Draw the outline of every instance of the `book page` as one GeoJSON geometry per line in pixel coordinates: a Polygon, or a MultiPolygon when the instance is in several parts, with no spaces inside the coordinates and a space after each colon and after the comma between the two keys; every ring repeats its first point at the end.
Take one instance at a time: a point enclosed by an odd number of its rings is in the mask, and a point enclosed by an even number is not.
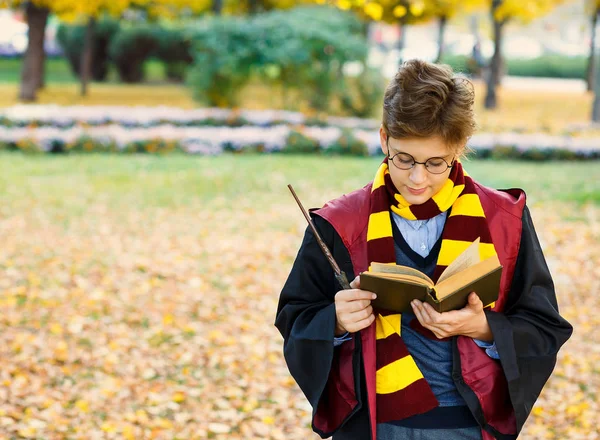
{"type": "Polygon", "coordinates": [[[374,272],[392,274],[403,274],[408,275],[419,278],[425,281],[432,286],[434,285],[433,281],[426,275],[418,270],[410,267],[400,265],[392,264],[388,264],[372,262],[370,268],[370,272],[374,272]]]}
{"type": "Polygon", "coordinates": [[[378,278],[383,278],[393,280],[403,281],[422,286],[431,288],[435,287],[432,281],[428,281],[422,278],[422,276],[415,276],[407,274],[390,273],[386,273],[370,271],[365,273],[378,278]]]}
{"type": "Polygon", "coordinates": [[[465,286],[480,278],[484,278],[489,274],[501,266],[497,255],[494,255],[466,269],[446,278],[443,282],[439,282],[435,287],[437,299],[441,301],[444,298],[463,288],[465,286]]]}
{"type": "Polygon", "coordinates": [[[480,262],[479,246],[480,242],[480,237],[479,237],[470,245],[443,271],[438,280],[438,284],[449,277],[470,267],[480,262]]]}

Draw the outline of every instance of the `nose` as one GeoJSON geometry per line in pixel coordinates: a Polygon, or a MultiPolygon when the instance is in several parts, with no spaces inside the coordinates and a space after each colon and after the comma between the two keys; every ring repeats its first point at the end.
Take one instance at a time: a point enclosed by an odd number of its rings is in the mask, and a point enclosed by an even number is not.
{"type": "Polygon", "coordinates": [[[416,185],[422,185],[427,179],[427,175],[428,171],[426,169],[424,164],[415,164],[411,170],[409,176],[410,181],[416,185]]]}

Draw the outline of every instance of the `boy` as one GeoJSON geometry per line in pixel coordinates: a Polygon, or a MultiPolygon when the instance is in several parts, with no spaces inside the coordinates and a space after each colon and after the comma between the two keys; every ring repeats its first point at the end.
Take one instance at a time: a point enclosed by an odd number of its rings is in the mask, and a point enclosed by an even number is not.
{"type": "Polygon", "coordinates": [[[306,233],[294,265],[281,294],[275,324],[284,338],[284,353],[288,368],[313,407],[312,428],[324,438],[333,435],[335,439],[408,440],[515,439],[555,365],[557,352],[573,332],[570,324],[559,315],[552,280],[539,245],[522,189],[499,191],[482,186],[465,173],[459,160],[475,127],[473,110],[474,94],[471,82],[454,74],[450,68],[413,59],[403,64],[385,92],[380,140],[385,157],[372,182],[358,190],[330,202],[312,214],[314,223],[342,270],[355,277],[373,262],[403,264],[420,270],[436,281],[443,269],[479,236],[481,257],[497,255],[503,268],[498,300],[487,309],[473,292],[465,308],[440,314],[424,303],[413,301],[412,311],[399,314],[373,308],[370,303],[375,294],[360,289],[360,277],[354,278],[350,290],[342,290],[309,228],[306,233]]]}

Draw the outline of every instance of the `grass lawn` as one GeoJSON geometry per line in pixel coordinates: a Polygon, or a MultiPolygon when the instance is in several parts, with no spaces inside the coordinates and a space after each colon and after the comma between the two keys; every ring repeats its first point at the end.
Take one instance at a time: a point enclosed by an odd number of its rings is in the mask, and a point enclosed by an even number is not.
{"type": "MultiPolygon", "coordinates": [[[[0,166],[3,172],[0,178],[0,200],[4,199],[3,207],[26,204],[33,200],[40,201],[47,207],[72,208],[79,212],[84,208],[88,198],[100,193],[107,202],[123,207],[128,206],[166,208],[181,206],[208,206],[232,208],[232,200],[238,205],[259,207],[270,204],[287,203],[291,201],[286,185],[292,183],[308,206],[319,206],[329,199],[357,188],[371,180],[381,158],[326,158],[303,156],[263,155],[223,155],[216,157],[205,157],[178,155],[168,156],[77,155],[61,156],[33,156],[6,153],[0,155],[0,166]]],[[[483,183],[496,188],[523,187],[528,194],[529,203],[547,202],[551,200],[600,203],[600,179],[595,162],[563,163],[551,162],[543,163],[470,160],[464,163],[470,174],[483,183]]]]}
{"type": "MultiPolygon", "coordinates": [[[[67,60],[62,58],[48,58],[45,65],[46,73],[46,79],[49,84],[57,83],[61,84],[76,83],[78,80],[72,73],[67,60]]],[[[9,83],[14,84],[20,81],[22,65],[22,60],[18,58],[0,58],[0,84],[5,83],[9,83]]],[[[146,79],[151,82],[163,80],[165,77],[162,63],[151,60],[145,64],[146,79]]],[[[115,83],[118,82],[118,75],[114,67],[111,67],[107,81],[115,83]]]]}
{"type": "MultiPolygon", "coordinates": [[[[585,123],[590,120],[592,97],[591,93],[539,92],[532,92],[509,90],[499,90],[500,108],[495,111],[488,111],[483,108],[483,102],[485,95],[485,85],[477,81],[476,86],[476,110],[479,126],[482,131],[501,131],[514,130],[532,132],[562,133],[566,128],[575,123],[585,123]]],[[[191,108],[199,106],[193,99],[191,90],[184,85],[172,85],[164,82],[164,74],[161,64],[149,61],[146,66],[149,83],[140,85],[125,85],[116,83],[114,71],[111,75],[111,82],[100,84],[93,84],[87,97],[79,97],[79,89],[64,59],[49,60],[47,68],[48,76],[47,88],[39,93],[39,103],[50,103],[64,105],[163,105],[191,108]]],[[[241,107],[251,109],[283,108],[282,90],[266,86],[257,82],[253,82],[242,90],[241,107]]],[[[20,67],[20,60],[0,60],[0,107],[10,106],[18,103],[18,86],[20,67]]],[[[294,106],[291,110],[309,111],[305,101],[292,92],[286,101],[294,106]]],[[[372,116],[378,120],[381,115],[378,109],[372,116]]],[[[333,113],[341,113],[334,108],[333,113]]]]}
{"type": "MultiPolygon", "coordinates": [[[[3,428],[9,438],[103,438],[109,432],[120,438],[155,438],[303,440],[319,438],[310,433],[310,407],[290,376],[283,358],[281,337],[273,325],[279,295],[307,225],[285,185],[292,183],[306,207],[316,207],[371,180],[380,159],[328,158],[274,155],[223,155],[218,157],[125,155],[29,155],[0,153],[0,272],[0,348],[4,388],[10,397],[0,409],[5,415],[3,428]]],[[[599,235],[600,191],[596,163],[528,163],[472,161],[466,165],[471,175],[489,185],[504,187],[523,186],[528,192],[533,218],[554,278],[562,313],[577,329],[559,356],[557,366],[524,428],[524,439],[592,438],[600,420],[600,404],[595,393],[600,389],[600,352],[589,349],[598,345],[600,292],[595,274],[600,263],[599,235]]]]}

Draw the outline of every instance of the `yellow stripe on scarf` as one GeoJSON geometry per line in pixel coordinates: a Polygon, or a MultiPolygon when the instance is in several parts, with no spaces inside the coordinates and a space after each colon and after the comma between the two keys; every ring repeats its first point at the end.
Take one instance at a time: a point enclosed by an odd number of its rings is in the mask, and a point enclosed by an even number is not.
{"type": "Polygon", "coordinates": [[[453,206],[450,215],[450,217],[458,215],[476,217],[485,217],[483,209],[481,203],[477,194],[465,194],[458,198],[453,206]]]}
{"type": "Polygon", "coordinates": [[[376,339],[384,339],[391,335],[395,333],[399,335],[401,334],[401,314],[393,314],[385,316],[378,314],[376,321],[376,339]]]}
{"type": "Polygon", "coordinates": [[[439,208],[440,212],[445,212],[452,206],[454,210],[453,204],[457,201],[457,197],[461,194],[464,188],[464,185],[455,185],[449,178],[445,183],[441,190],[438,191],[432,198],[439,208]]]}
{"type": "Polygon", "coordinates": [[[380,187],[385,185],[385,181],[384,178],[386,174],[389,174],[389,170],[387,165],[386,163],[382,163],[379,168],[374,179],[371,192],[373,192],[374,191],[380,187]]]}
{"type": "Polygon", "coordinates": [[[369,216],[367,234],[367,240],[374,240],[380,238],[392,236],[392,228],[389,211],[384,211],[377,213],[373,213],[369,216]]]}
{"type": "Polygon", "coordinates": [[[415,362],[412,356],[405,356],[383,367],[376,371],[376,392],[379,394],[388,394],[396,392],[405,388],[423,377],[421,372],[415,362]]]}
{"type": "MultiPolygon", "coordinates": [[[[463,252],[473,243],[473,242],[444,239],[442,242],[437,264],[441,266],[448,266],[463,252]]],[[[483,260],[488,258],[496,254],[493,244],[479,243],[479,249],[480,259],[483,260]]]]}

